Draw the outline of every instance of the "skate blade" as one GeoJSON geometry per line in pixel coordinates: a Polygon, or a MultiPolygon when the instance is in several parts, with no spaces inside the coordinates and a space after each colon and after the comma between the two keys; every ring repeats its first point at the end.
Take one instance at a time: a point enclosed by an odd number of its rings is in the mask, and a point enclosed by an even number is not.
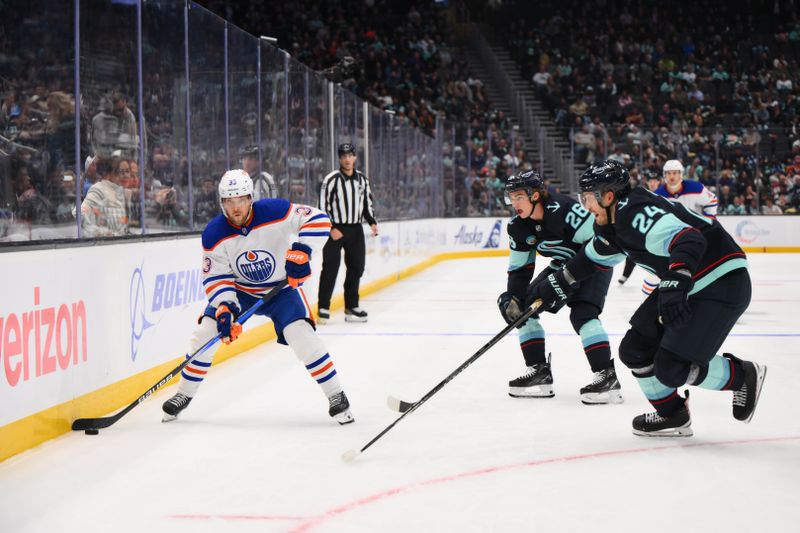
{"type": "Polygon", "coordinates": [[[345,322],[363,323],[367,322],[368,318],[366,317],[359,317],[351,315],[345,315],[345,322]]]}
{"type": "Polygon", "coordinates": [[[316,322],[317,325],[325,325],[330,320],[326,318],[322,318],[318,317],[315,322],[316,322]]]}
{"type": "Polygon", "coordinates": [[[343,412],[333,416],[334,420],[340,424],[338,425],[344,425],[349,424],[354,422],[354,418],[349,410],[343,412]]]}
{"type": "Polygon", "coordinates": [[[624,399],[618,389],[601,393],[585,393],[581,395],[581,402],[586,405],[616,404],[620,404],[624,402],[624,399]]]}
{"type": "Polygon", "coordinates": [[[748,423],[752,420],[758,403],[767,372],[767,368],[766,365],[761,365],[755,364],[758,370],[756,386],[756,398],[754,403],[753,408],[750,414],[743,422],[748,423]]]}
{"type": "Polygon", "coordinates": [[[673,428],[652,432],[645,432],[637,429],[633,429],[633,434],[638,436],[655,438],[662,437],[672,438],[677,437],[691,437],[694,433],[689,424],[675,428],[673,428]]]}
{"type": "Polygon", "coordinates": [[[162,423],[165,423],[173,421],[177,419],[179,417],[176,415],[171,415],[167,413],[163,413],[162,419],[162,423]]]}
{"type": "Polygon", "coordinates": [[[525,387],[509,387],[509,396],[516,398],[547,398],[554,397],[554,391],[552,385],[541,385],[543,386],[525,387]]]}

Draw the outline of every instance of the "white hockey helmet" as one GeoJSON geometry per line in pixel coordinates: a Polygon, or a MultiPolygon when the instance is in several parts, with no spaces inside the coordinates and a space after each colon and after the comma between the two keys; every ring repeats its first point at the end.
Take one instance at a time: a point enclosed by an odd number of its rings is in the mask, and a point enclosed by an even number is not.
{"type": "Polygon", "coordinates": [[[233,169],[226,172],[221,178],[218,189],[220,199],[237,197],[242,196],[252,195],[254,189],[252,180],[248,174],[242,169],[233,169]]]}
{"type": "Polygon", "coordinates": [[[245,196],[250,196],[251,200],[251,210],[252,208],[252,197],[254,188],[252,180],[248,174],[243,169],[234,169],[226,172],[221,178],[218,189],[219,195],[219,203],[224,215],[228,218],[228,214],[225,210],[224,199],[245,196]]]}
{"type": "Polygon", "coordinates": [[[663,172],[665,176],[667,171],[680,171],[683,175],[685,169],[681,161],[676,159],[666,161],[663,167],[663,172]]]}

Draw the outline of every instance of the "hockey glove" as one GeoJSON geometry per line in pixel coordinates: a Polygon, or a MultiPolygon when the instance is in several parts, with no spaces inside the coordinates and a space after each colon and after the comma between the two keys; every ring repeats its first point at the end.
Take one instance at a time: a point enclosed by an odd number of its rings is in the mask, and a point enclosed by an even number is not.
{"type": "Polygon", "coordinates": [[[239,311],[238,307],[232,303],[223,303],[217,309],[216,314],[217,330],[221,337],[223,344],[229,344],[237,339],[242,330],[241,324],[236,323],[235,320],[238,315],[239,311]]]}
{"type": "Polygon", "coordinates": [[[685,269],[667,271],[662,277],[658,288],[659,292],[658,297],[659,319],[664,326],[678,327],[684,325],[690,321],[692,313],[688,303],[688,294],[693,287],[693,283],[690,272],[685,269]]]}
{"type": "Polygon", "coordinates": [[[291,249],[286,252],[286,261],[285,268],[287,275],[287,281],[293,288],[297,288],[300,284],[311,276],[310,257],[312,250],[309,246],[296,242],[292,244],[291,249]]]}
{"type": "Polygon", "coordinates": [[[532,284],[528,286],[526,297],[526,306],[531,306],[537,300],[543,300],[540,309],[554,313],[560,309],[566,304],[568,297],[572,294],[573,290],[567,280],[565,268],[548,275],[545,279],[537,284],[532,284]]]}
{"type": "Polygon", "coordinates": [[[498,298],[497,303],[503,318],[509,325],[517,321],[524,312],[519,300],[508,292],[503,292],[498,298]]]}

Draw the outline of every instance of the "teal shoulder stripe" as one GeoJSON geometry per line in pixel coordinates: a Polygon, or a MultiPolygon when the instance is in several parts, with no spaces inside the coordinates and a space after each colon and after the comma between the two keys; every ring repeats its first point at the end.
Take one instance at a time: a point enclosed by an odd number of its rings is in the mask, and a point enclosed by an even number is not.
{"type": "Polygon", "coordinates": [[[676,235],[685,228],[691,227],[678,219],[674,214],[668,213],[655,222],[649,232],[647,232],[645,239],[645,244],[648,251],[656,256],[669,257],[669,246],[676,235]]]}

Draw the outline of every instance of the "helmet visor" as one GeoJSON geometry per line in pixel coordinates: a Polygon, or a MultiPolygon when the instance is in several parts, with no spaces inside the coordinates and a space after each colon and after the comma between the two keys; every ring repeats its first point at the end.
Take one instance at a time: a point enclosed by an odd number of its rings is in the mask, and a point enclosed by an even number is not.
{"type": "Polygon", "coordinates": [[[583,207],[589,210],[594,207],[596,207],[599,203],[600,194],[596,191],[586,191],[580,193],[580,202],[583,207]]]}

